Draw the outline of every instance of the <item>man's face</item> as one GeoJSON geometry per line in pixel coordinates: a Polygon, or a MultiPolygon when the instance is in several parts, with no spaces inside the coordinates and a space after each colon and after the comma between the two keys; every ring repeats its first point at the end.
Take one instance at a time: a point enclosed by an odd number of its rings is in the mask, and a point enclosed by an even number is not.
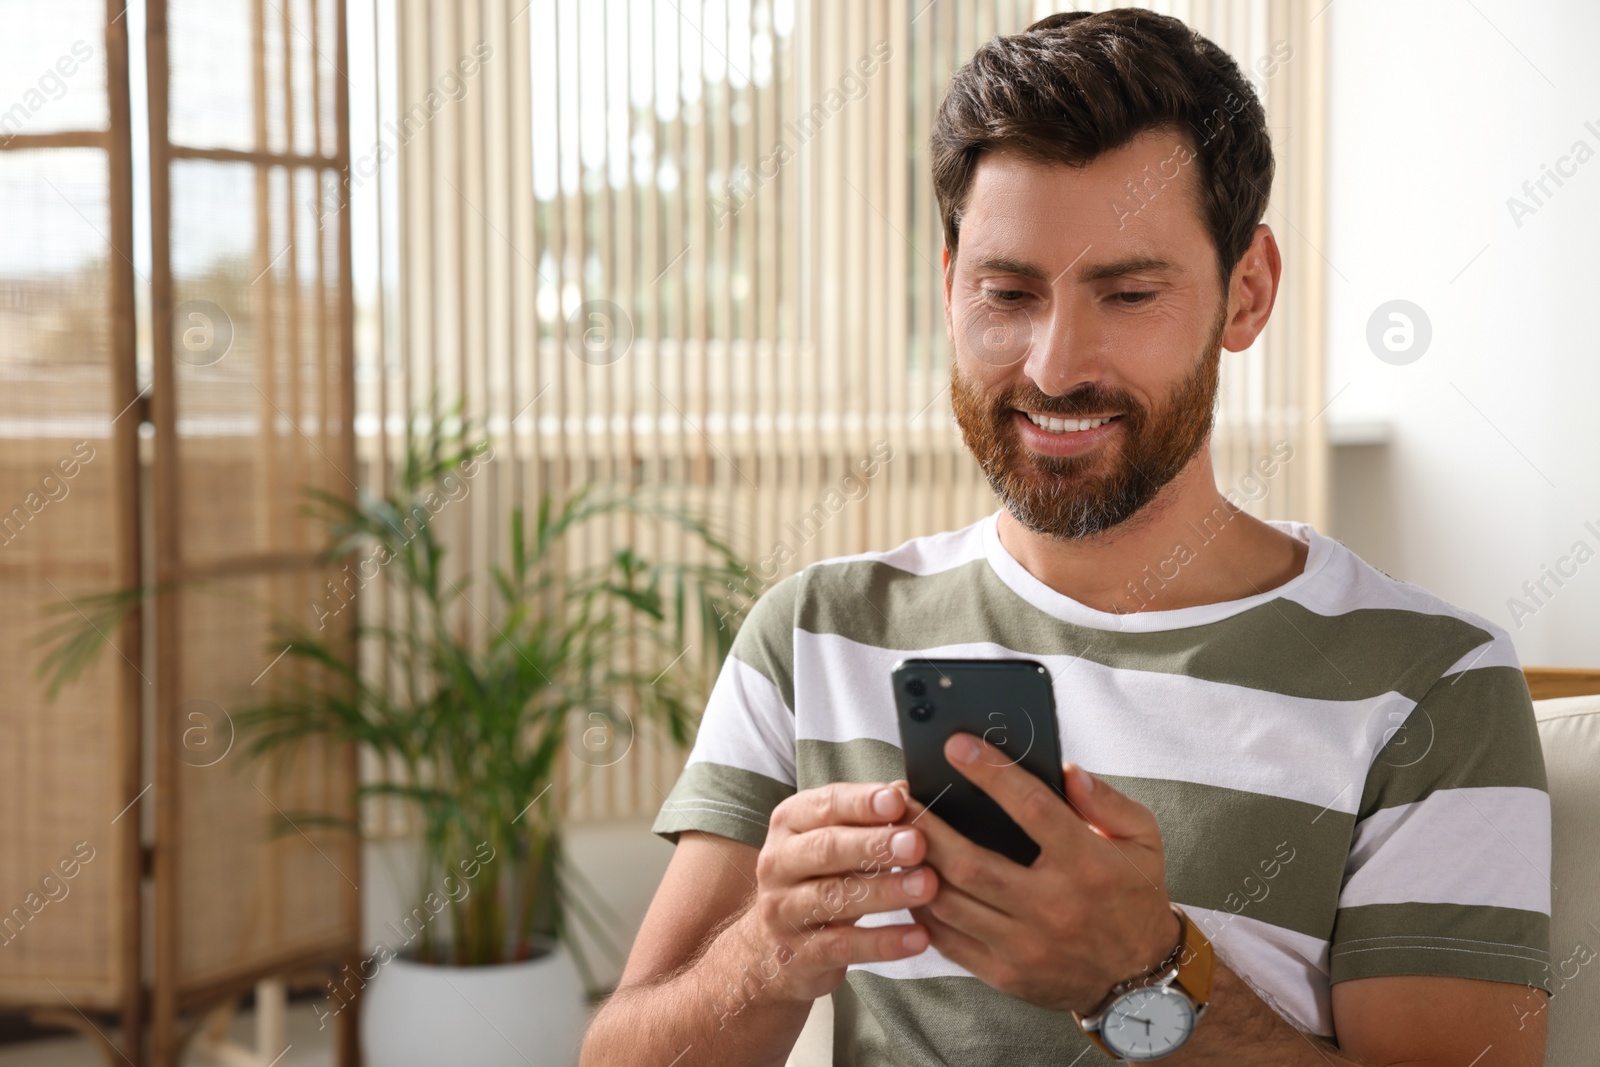
{"type": "Polygon", "coordinates": [[[1153,131],[1081,168],[1035,162],[1009,152],[988,153],[978,165],[962,217],[958,253],[946,276],[946,315],[957,357],[952,366],[953,407],[964,438],[1008,511],[1025,527],[1051,537],[1080,539],[1114,527],[1139,511],[1198,454],[1210,435],[1227,305],[1217,273],[1215,251],[1199,210],[1196,168],[1188,140],[1174,131],[1153,131]]]}

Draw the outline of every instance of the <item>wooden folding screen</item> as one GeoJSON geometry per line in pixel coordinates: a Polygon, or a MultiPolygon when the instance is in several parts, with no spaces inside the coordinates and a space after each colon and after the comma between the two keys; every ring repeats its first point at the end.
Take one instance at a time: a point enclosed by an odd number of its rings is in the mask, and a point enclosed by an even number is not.
{"type": "Polygon", "coordinates": [[[147,0],[152,234],[151,312],[153,343],[153,554],[160,595],[155,615],[156,723],[157,762],[152,1059],[171,1063],[182,1040],[178,1019],[246,989],[258,979],[350,956],[358,939],[359,852],[352,836],[294,822],[293,811],[349,813],[354,754],[311,748],[281,777],[226,748],[233,735],[228,709],[288,680],[297,665],[270,646],[274,620],[290,617],[310,627],[328,574],[315,553],[327,535],[303,514],[306,487],[348,496],[354,492],[350,236],[344,180],[348,149],[345,18],[342,0],[147,0]],[[264,831],[276,819],[284,833],[268,842],[264,831]],[[186,744],[196,730],[209,731],[207,744],[186,744]]]}
{"type": "MultiPolygon", "coordinates": [[[[965,524],[996,506],[953,423],[938,259],[943,243],[929,176],[927,137],[948,78],[984,39],[1074,5],[1013,0],[729,0],[401,0],[379,8],[380,67],[393,72],[376,121],[396,159],[375,171],[384,222],[382,339],[361,398],[363,463],[379,481],[398,448],[400,416],[440,392],[487,426],[497,457],[468,502],[441,517],[459,570],[476,576],[504,553],[507,512],[547,491],[591,483],[655,485],[713,510],[754,564],[749,599],[809,561],[965,524]],[[858,463],[875,467],[871,479],[844,481],[858,463]]],[[[1265,101],[1280,163],[1268,216],[1285,254],[1285,284],[1269,331],[1249,352],[1225,356],[1213,452],[1219,486],[1255,515],[1327,521],[1321,342],[1322,18],[1291,0],[1159,0],[1149,6],[1179,16],[1232,52],[1265,101]],[[1270,479],[1251,468],[1276,460],[1270,479]]],[[[653,813],[679,767],[680,754],[644,738],[623,762],[590,772],[569,813],[576,819],[653,813]]],[[[683,542],[618,522],[578,545],[579,565],[626,542],[647,555],[682,553],[683,542]]],[[[703,650],[690,648],[674,670],[693,669],[703,650]]]]}
{"type": "Polygon", "coordinates": [[[0,673],[0,869],[0,1004],[30,1008],[38,1018],[95,1032],[85,1013],[120,1013],[125,1033],[139,1034],[140,820],[130,806],[145,784],[140,768],[140,704],[146,685],[137,619],[105,635],[117,651],[107,653],[67,696],[51,705],[34,675],[38,636],[54,609],[73,615],[88,595],[138,581],[138,431],[126,26],[120,0],[62,0],[49,4],[8,4],[4,10],[9,61],[0,81],[0,362],[0,584],[7,598],[0,634],[7,669],[0,673]]]}

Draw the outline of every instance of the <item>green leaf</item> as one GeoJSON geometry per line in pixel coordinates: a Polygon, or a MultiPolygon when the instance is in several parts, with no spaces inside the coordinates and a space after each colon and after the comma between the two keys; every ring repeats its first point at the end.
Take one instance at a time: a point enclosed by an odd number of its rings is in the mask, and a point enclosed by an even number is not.
{"type": "MultiPolygon", "coordinates": [[[[405,420],[405,452],[390,486],[365,487],[350,496],[307,488],[303,508],[322,530],[320,559],[334,565],[356,556],[386,592],[384,600],[361,598],[327,630],[305,626],[300,606],[254,605],[275,620],[266,654],[284,661],[229,708],[247,757],[289,775],[310,745],[354,745],[379,773],[320,810],[310,805],[274,813],[273,831],[358,832],[357,813],[376,805],[398,806],[414,817],[423,848],[417,889],[426,894],[482,842],[497,850],[481,877],[492,880],[450,907],[450,921],[424,930],[419,951],[431,958],[479,964],[504,959],[533,931],[567,932],[579,923],[609,955],[627,934],[562,861],[560,826],[568,797],[552,785],[561,766],[583,773],[584,731],[601,723],[618,734],[653,722],[680,747],[690,740],[709,682],[727,654],[738,621],[727,595],[748,571],[704,517],[661,500],[658,491],[587,485],[541,493],[528,509],[510,509],[506,555],[469,572],[455,566],[452,541],[461,520],[479,514],[442,495],[457,487],[485,444],[457,403],[442,410],[436,398],[405,420]],[[633,530],[649,525],[686,532],[689,560],[651,559],[631,544],[589,548],[613,519],[633,530]]],[[[147,598],[172,594],[238,597],[232,586],[193,582],[160,590],[137,588],[81,597],[53,613],[39,669],[55,694],[101,657],[109,637],[147,598]]]]}

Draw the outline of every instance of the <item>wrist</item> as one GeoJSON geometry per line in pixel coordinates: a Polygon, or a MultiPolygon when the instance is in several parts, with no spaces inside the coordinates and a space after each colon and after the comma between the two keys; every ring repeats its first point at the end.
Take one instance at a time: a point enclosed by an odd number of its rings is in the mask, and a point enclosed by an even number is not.
{"type": "Polygon", "coordinates": [[[1183,919],[1175,906],[1169,902],[1165,908],[1165,921],[1156,924],[1162,935],[1156,941],[1155,956],[1147,960],[1148,965],[1141,977],[1159,973],[1175,965],[1183,949],[1185,928],[1183,919]]]}
{"type": "Polygon", "coordinates": [[[809,1003],[811,998],[792,981],[795,950],[786,939],[774,937],[754,909],[750,907],[728,927],[719,942],[721,958],[714,970],[716,983],[733,997],[747,1002],[778,1002],[809,1003]]]}
{"type": "Polygon", "coordinates": [[[1213,997],[1215,954],[1209,941],[1181,909],[1169,902],[1170,910],[1178,925],[1179,936],[1175,946],[1154,970],[1116,984],[1090,1015],[1076,1015],[1077,1021],[1092,1043],[1113,1058],[1125,1061],[1143,1061],[1164,1058],[1187,1043],[1213,997]]]}
{"type": "Polygon", "coordinates": [[[1119,990],[1159,976],[1177,965],[1184,946],[1184,921],[1175,907],[1169,903],[1165,909],[1165,920],[1153,924],[1157,934],[1150,941],[1154,947],[1143,950],[1136,959],[1143,969],[1116,977],[1105,989],[1095,1004],[1081,1014],[1092,1016],[1100,1013],[1119,990]]]}

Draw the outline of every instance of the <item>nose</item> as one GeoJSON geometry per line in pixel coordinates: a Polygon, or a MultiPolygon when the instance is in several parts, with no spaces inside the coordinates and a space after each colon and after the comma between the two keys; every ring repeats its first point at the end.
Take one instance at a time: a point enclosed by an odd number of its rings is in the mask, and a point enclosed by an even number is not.
{"type": "Polygon", "coordinates": [[[1101,335],[1090,309],[1069,297],[1059,294],[1045,309],[1033,316],[1030,325],[1032,336],[1022,371],[1045,393],[1052,396],[1064,395],[1082,383],[1101,379],[1103,370],[1101,335]]]}

